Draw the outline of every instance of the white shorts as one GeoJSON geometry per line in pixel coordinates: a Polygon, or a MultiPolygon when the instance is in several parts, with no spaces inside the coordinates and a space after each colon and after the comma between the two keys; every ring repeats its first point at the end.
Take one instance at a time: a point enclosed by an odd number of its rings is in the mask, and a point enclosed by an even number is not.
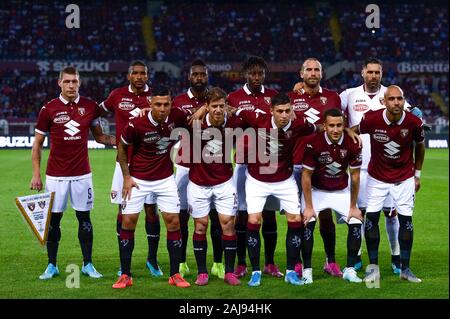
{"type": "Polygon", "coordinates": [[[415,195],[415,184],[414,177],[409,178],[406,180],[395,184],[383,182],[373,178],[369,173],[367,183],[367,205],[366,212],[379,212],[383,207],[384,201],[389,195],[392,197],[393,205],[397,210],[398,214],[405,216],[412,216],[413,212],[415,195]]]}
{"type": "Polygon", "coordinates": [[[201,218],[207,216],[211,209],[211,205],[213,202],[219,215],[220,214],[231,216],[235,216],[237,208],[237,197],[235,188],[232,179],[228,180],[228,181],[218,185],[212,186],[200,186],[190,181],[187,188],[188,200],[192,217],[195,218],[201,218]]]}
{"type": "MultiPolygon", "coordinates": [[[[326,209],[331,209],[335,211],[335,213],[339,214],[339,218],[336,214],[338,224],[339,223],[347,223],[348,214],[350,209],[350,201],[351,197],[350,190],[348,187],[346,189],[334,191],[326,191],[312,188],[312,198],[313,206],[316,216],[318,216],[320,212],[326,209]]],[[[352,217],[349,222],[349,224],[363,224],[360,220],[352,217]]],[[[302,196],[302,212],[304,211],[305,203],[305,199],[303,194],[302,196]]],[[[312,221],[316,220],[314,217],[310,220],[312,221]]]]}
{"type": "Polygon", "coordinates": [[[68,198],[70,194],[71,205],[74,210],[81,211],[88,211],[92,210],[94,202],[94,193],[91,173],[85,175],[73,178],[68,180],[66,176],[63,180],[57,177],[46,176],[45,188],[47,192],[55,192],[54,200],[52,208],[52,212],[64,212],[67,207],[68,198]]]}
{"type": "Polygon", "coordinates": [[[284,181],[271,183],[258,181],[252,177],[247,172],[247,178],[245,186],[246,192],[247,209],[248,213],[261,213],[265,207],[266,200],[271,194],[280,201],[280,209],[291,214],[300,214],[300,206],[298,190],[293,175],[284,181]]]}
{"type": "MultiPolygon", "coordinates": [[[[234,169],[233,176],[233,182],[236,188],[237,193],[238,211],[247,211],[246,190],[247,168],[247,164],[236,164],[234,169]]],[[[280,204],[279,199],[272,195],[267,198],[264,206],[264,210],[268,210],[275,211],[280,210],[280,204]]]]}
{"type": "Polygon", "coordinates": [[[134,181],[139,185],[139,189],[133,187],[131,191],[131,197],[128,201],[122,200],[122,214],[134,214],[138,213],[142,210],[146,198],[150,195],[156,197],[156,204],[161,212],[172,213],[179,213],[180,205],[174,176],[172,175],[164,179],[153,181],[148,181],[139,179],[132,177],[134,181]]]}
{"type": "MultiPolygon", "coordinates": [[[[360,209],[366,209],[367,205],[367,184],[368,174],[367,170],[360,169],[360,186],[358,195],[357,204],[360,209]]],[[[383,204],[383,208],[387,208],[390,209],[393,205],[392,197],[390,196],[391,195],[387,196],[383,204]]],[[[349,177],[349,181],[350,183],[350,179],[349,177]]]]}
{"type": "Polygon", "coordinates": [[[177,186],[180,203],[180,209],[183,210],[188,210],[188,205],[187,188],[189,181],[189,168],[179,165],[175,164],[176,169],[175,176],[176,184],[177,186]]]}
{"type": "MultiPolygon", "coordinates": [[[[120,165],[117,161],[116,163],[111,188],[110,199],[112,204],[122,204],[122,198],[123,180],[123,176],[120,165]]],[[[156,203],[156,199],[153,195],[149,195],[145,200],[145,204],[154,204],[156,203]]]]}

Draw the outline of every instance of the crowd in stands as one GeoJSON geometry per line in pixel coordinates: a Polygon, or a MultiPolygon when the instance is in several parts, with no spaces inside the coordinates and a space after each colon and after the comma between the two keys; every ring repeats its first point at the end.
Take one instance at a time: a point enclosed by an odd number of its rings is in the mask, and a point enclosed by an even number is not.
{"type": "Polygon", "coordinates": [[[146,14],[146,1],[132,1],[128,4],[122,1],[96,1],[79,3],[80,15],[80,28],[66,28],[66,19],[72,12],[66,13],[66,6],[71,3],[34,1],[0,1],[0,59],[39,59],[90,60],[104,61],[123,60],[132,60],[138,52],[145,52],[141,21],[146,14]]]}

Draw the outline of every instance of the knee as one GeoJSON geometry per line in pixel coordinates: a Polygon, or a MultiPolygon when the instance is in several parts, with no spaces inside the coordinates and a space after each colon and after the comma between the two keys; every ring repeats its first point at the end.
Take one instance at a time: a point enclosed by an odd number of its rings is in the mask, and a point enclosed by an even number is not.
{"type": "Polygon", "coordinates": [[[249,214],[248,217],[248,223],[253,224],[261,224],[262,219],[261,214],[255,213],[257,214],[249,214]]]}
{"type": "Polygon", "coordinates": [[[170,231],[176,231],[180,229],[180,221],[179,214],[170,214],[166,213],[164,217],[166,225],[167,230],[170,231]]]}
{"type": "Polygon", "coordinates": [[[130,215],[123,215],[122,218],[122,228],[128,230],[133,230],[136,228],[137,220],[130,215]]]}
{"type": "Polygon", "coordinates": [[[195,222],[195,233],[205,235],[207,230],[208,224],[207,219],[206,221],[201,219],[196,219],[195,222]]]}
{"type": "Polygon", "coordinates": [[[222,233],[227,236],[234,236],[235,234],[235,227],[234,223],[233,218],[231,218],[221,222],[222,233]]]}

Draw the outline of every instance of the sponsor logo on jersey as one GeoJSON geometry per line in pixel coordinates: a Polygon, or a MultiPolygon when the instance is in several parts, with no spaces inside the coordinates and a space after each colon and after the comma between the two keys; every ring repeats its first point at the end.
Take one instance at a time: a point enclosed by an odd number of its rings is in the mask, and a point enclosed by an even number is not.
{"type": "Polygon", "coordinates": [[[219,140],[211,140],[206,143],[205,149],[211,153],[206,155],[220,156],[222,153],[222,148],[223,142],[219,140]]]}
{"type": "Polygon", "coordinates": [[[353,106],[353,110],[357,112],[367,112],[365,111],[369,110],[369,106],[366,104],[356,104],[353,106]]]}
{"type": "Polygon", "coordinates": [[[181,106],[182,110],[183,108],[184,110],[193,108],[193,105],[191,104],[185,104],[181,106]]]}
{"type": "Polygon", "coordinates": [[[376,133],[374,134],[373,135],[374,140],[379,141],[377,142],[385,143],[390,141],[389,135],[388,137],[386,134],[376,133]]]}
{"type": "Polygon", "coordinates": [[[320,102],[322,105],[326,105],[328,100],[327,97],[323,96],[320,97],[320,102]]]}
{"type": "Polygon", "coordinates": [[[84,107],[79,107],[78,110],[79,115],[82,116],[86,113],[86,111],[84,107]]]}
{"type": "Polygon", "coordinates": [[[271,98],[269,97],[264,97],[264,102],[265,100],[266,104],[271,104],[271,98]]]}
{"type": "Polygon", "coordinates": [[[409,133],[409,129],[401,129],[400,134],[402,138],[406,138],[407,137],[409,133]]]}
{"type": "Polygon", "coordinates": [[[57,124],[60,124],[65,123],[69,121],[70,121],[70,116],[68,115],[64,114],[59,116],[58,116],[54,118],[53,122],[57,124]]]}
{"type": "Polygon", "coordinates": [[[400,145],[393,141],[389,141],[391,142],[385,144],[385,152],[391,156],[396,154],[400,152],[400,148],[399,150],[400,145]]]}
{"type": "Polygon", "coordinates": [[[118,107],[120,110],[129,111],[133,110],[135,107],[135,105],[133,103],[129,102],[120,102],[118,106],[118,107]]]}
{"type": "Polygon", "coordinates": [[[333,161],[332,157],[328,154],[327,155],[323,155],[318,157],[318,162],[322,164],[328,164],[332,162],[333,161]]]}
{"type": "Polygon", "coordinates": [[[65,132],[71,136],[73,136],[80,132],[80,131],[77,127],[81,126],[80,125],[79,123],[73,120],[72,120],[64,125],[67,129],[63,131],[65,132]]]}
{"type": "Polygon", "coordinates": [[[327,168],[326,172],[329,174],[334,176],[340,173],[341,171],[341,165],[338,163],[334,162],[326,166],[327,168]]]}
{"type": "Polygon", "coordinates": [[[304,111],[308,109],[309,108],[309,104],[305,102],[295,102],[298,100],[294,100],[293,110],[296,111],[304,111]]]}
{"type": "Polygon", "coordinates": [[[347,149],[340,149],[340,154],[341,158],[345,158],[347,155],[347,149]]]}
{"type": "Polygon", "coordinates": [[[146,143],[152,143],[157,141],[161,139],[161,136],[156,132],[146,132],[143,141],[146,143]]]}
{"type": "Polygon", "coordinates": [[[169,146],[171,142],[169,137],[163,137],[155,144],[157,144],[156,148],[161,151],[159,152],[157,152],[157,154],[161,154],[166,152],[168,147],[169,146]]]}
{"type": "Polygon", "coordinates": [[[253,105],[249,104],[244,104],[246,105],[239,105],[238,108],[240,110],[245,110],[252,111],[256,108],[253,105]]]}
{"type": "Polygon", "coordinates": [[[321,113],[317,110],[313,108],[311,108],[303,114],[306,116],[307,121],[313,124],[319,120],[321,118],[318,116],[317,115],[321,113]]]}

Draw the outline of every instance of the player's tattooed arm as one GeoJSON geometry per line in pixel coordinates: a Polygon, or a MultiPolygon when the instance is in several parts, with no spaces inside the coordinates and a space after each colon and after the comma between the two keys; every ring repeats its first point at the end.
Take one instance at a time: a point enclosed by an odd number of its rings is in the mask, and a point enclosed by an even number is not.
{"type": "Polygon", "coordinates": [[[109,135],[104,133],[101,125],[100,124],[96,124],[96,125],[90,127],[92,134],[97,142],[105,145],[114,146],[116,145],[116,137],[113,135],[109,135]]]}
{"type": "Polygon", "coordinates": [[[298,82],[294,85],[293,90],[293,91],[298,93],[301,94],[303,93],[304,85],[304,83],[302,82],[298,82]]]}
{"type": "Polygon", "coordinates": [[[118,147],[118,159],[122,172],[124,180],[123,185],[122,197],[125,201],[131,198],[131,191],[132,187],[135,187],[139,189],[138,185],[136,183],[132,178],[129,171],[128,162],[128,145],[123,142],[123,140],[121,140],[118,147]]]}
{"type": "Polygon", "coordinates": [[[32,178],[30,184],[30,189],[40,191],[43,189],[43,185],[40,172],[40,166],[42,154],[42,149],[45,138],[45,135],[40,134],[35,132],[35,139],[33,143],[32,150],[32,165],[33,173],[32,178]]]}

